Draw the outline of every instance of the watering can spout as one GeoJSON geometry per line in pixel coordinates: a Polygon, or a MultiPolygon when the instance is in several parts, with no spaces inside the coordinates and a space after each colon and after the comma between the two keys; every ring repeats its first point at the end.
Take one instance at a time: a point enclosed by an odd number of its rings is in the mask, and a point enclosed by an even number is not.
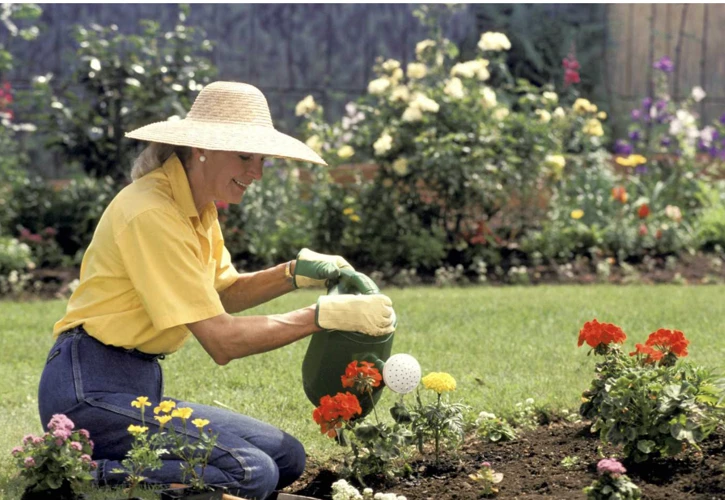
{"type": "MultiPolygon", "coordinates": [[[[322,397],[326,395],[333,396],[339,392],[351,391],[349,388],[343,388],[341,379],[348,364],[353,361],[367,361],[372,363],[382,372],[385,361],[390,357],[394,334],[374,337],[362,333],[326,330],[313,334],[307,349],[302,365],[303,387],[306,395],[313,405],[318,406],[322,397]]],[[[364,274],[346,269],[341,271],[339,279],[328,281],[328,295],[345,294],[373,294],[381,292],[374,281],[364,274]]],[[[383,385],[373,389],[373,397],[359,397],[363,417],[372,410],[373,404],[379,399],[383,385]]]]}

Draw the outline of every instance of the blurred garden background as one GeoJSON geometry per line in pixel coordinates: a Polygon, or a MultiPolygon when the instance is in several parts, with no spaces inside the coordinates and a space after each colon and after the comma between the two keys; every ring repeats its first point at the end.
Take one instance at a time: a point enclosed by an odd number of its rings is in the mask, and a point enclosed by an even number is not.
{"type": "Polygon", "coordinates": [[[418,284],[636,282],[715,283],[725,282],[725,185],[721,180],[725,163],[725,61],[718,49],[725,12],[723,5],[669,4],[467,4],[463,5],[143,4],[1,4],[0,39],[0,294],[17,298],[35,294],[65,297],[74,289],[83,252],[106,205],[129,181],[130,164],[142,145],[123,137],[125,131],[165,118],[182,119],[199,90],[211,80],[236,80],[257,85],[267,96],[277,128],[298,137],[323,155],[330,167],[270,161],[263,181],[253,185],[240,206],[218,205],[228,247],[239,270],[249,271],[291,259],[302,246],[342,255],[380,283],[402,286],[418,284]]]}

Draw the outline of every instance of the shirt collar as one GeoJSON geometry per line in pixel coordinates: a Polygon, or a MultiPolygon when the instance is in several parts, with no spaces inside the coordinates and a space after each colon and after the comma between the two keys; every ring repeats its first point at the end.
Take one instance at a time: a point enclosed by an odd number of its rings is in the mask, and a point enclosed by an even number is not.
{"type": "Polygon", "coordinates": [[[181,162],[174,152],[165,162],[162,167],[170,183],[173,198],[181,207],[185,214],[189,217],[199,217],[193,198],[187,176],[184,168],[181,162]]]}

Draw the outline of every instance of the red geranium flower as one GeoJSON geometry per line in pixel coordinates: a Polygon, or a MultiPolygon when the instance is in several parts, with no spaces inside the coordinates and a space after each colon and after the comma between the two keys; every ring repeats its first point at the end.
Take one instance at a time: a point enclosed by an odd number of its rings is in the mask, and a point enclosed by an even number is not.
{"type": "Polygon", "coordinates": [[[659,329],[655,332],[651,333],[646,341],[645,345],[658,348],[665,352],[670,352],[679,357],[684,357],[688,355],[687,347],[689,344],[689,340],[684,336],[683,332],[676,330],[659,329]]]}
{"type": "Polygon", "coordinates": [[[640,219],[644,219],[645,218],[650,214],[650,210],[647,204],[643,204],[639,207],[638,211],[638,215],[640,219]]]}
{"type": "Polygon", "coordinates": [[[326,434],[330,437],[335,437],[337,428],[341,428],[344,421],[350,420],[354,415],[363,413],[356,396],[348,392],[345,393],[339,393],[332,397],[328,395],[324,396],[320,399],[320,404],[313,412],[313,419],[321,426],[321,433],[326,434]]]}
{"type": "Polygon", "coordinates": [[[645,363],[653,363],[662,359],[664,353],[649,346],[641,344],[636,344],[636,351],[630,352],[630,356],[634,356],[640,354],[648,356],[644,360],[645,363]]]}
{"type": "Polygon", "coordinates": [[[623,343],[626,339],[626,335],[621,328],[613,324],[607,323],[599,323],[595,318],[590,322],[585,323],[579,333],[578,346],[582,346],[585,342],[594,349],[601,344],[607,345],[611,343],[623,343]]]}
{"type": "Polygon", "coordinates": [[[353,388],[362,393],[381,385],[382,377],[378,369],[372,363],[364,361],[353,361],[347,365],[344,375],[340,377],[344,388],[353,388]]]}

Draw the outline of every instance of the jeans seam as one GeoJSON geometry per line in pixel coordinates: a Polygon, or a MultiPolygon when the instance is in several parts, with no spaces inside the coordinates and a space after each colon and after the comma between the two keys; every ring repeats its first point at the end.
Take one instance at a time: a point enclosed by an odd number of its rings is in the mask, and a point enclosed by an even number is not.
{"type": "MultiPolygon", "coordinates": [[[[106,410],[127,416],[141,422],[141,418],[133,411],[89,398],[84,400],[89,405],[102,408],[106,410]]],[[[236,453],[234,448],[230,448],[217,442],[214,447],[226,452],[235,459],[240,465],[244,471],[244,478],[242,483],[251,481],[252,477],[252,471],[247,465],[243,457],[236,453]]],[[[193,431],[181,429],[176,431],[197,439],[201,438],[198,434],[194,434],[193,431]]],[[[144,426],[152,425],[157,428],[160,428],[160,425],[150,420],[144,420],[144,426]]]]}
{"type": "Polygon", "coordinates": [[[76,396],[78,402],[81,402],[85,400],[82,379],[79,355],[78,350],[78,344],[80,340],[80,336],[75,336],[72,340],[71,353],[71,359],[73,370],[74,383],[76,396]]]}

